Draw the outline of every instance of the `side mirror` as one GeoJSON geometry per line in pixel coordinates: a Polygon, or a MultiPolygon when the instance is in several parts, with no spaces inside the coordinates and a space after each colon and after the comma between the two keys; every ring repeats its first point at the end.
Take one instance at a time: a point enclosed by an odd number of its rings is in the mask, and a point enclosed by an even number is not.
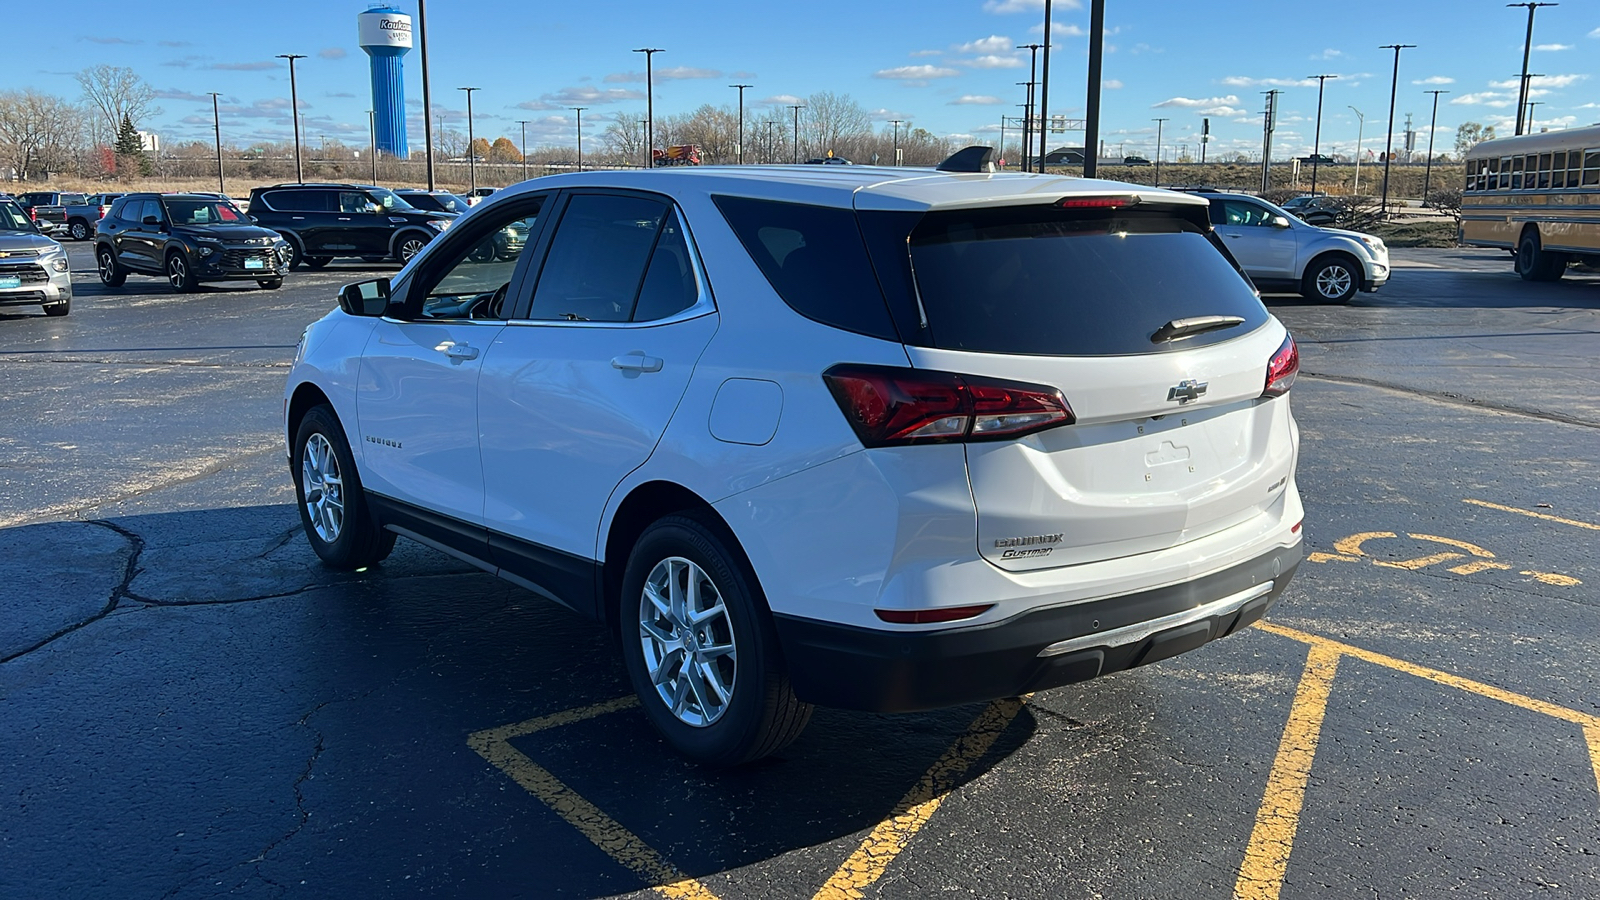
{"type": "Polygon", "coordinates": [[[259,218],[252,216],[245,216],[252,224],[259,224],[259,218]]]}
{"type": "Polygon", "coordinates": [[[160,225],[160,220],[154,216],[145,216],[142,220],[142,225],[151,226],[160,225]]]}
{"type": "Polygon", "coordinates": [[[339,307],[346,313],[353,316],[378,317],[384,314],[389,305],[391,283],[387,277],[344,285],[339,292],[339,307]]]}
{"type": "Polygon", "coordinates": [[[1270,219],[1270,223],[1274,228],[1286,229],[1290,227],[1290,222],[1287,217],[1280,215],[1275,215],[1270,219]]]}

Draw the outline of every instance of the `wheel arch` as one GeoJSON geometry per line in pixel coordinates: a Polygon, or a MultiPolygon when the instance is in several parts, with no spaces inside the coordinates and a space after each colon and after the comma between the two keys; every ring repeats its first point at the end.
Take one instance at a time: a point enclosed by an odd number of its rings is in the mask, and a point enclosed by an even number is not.
{"type": "Polygon", "coordinates": [[[285,422],[285,445],[293,454],[293,443],[300,424],[307,412],[316,406],[325,404],[332,408],[333,404],[326,394],[314,383],[307,381],[297,386],[291,396],[286,409],[285,422]]]}
{"type": "Polygon", "coordinates": [[[431,242],[434,235],[425,229],[414,226],[407,226],[398,230],[391,238],[389,244],[389,256],[395,256],[398,252],[399,245],[404,238],[410,235],[416,235],[421,237],[425,245],[431,242]]]}
{"type": "Polygon", "coordinates": [[[1519,249],[1531,232],[1534,240],[1538,248],[1542,249],[1542,235],[1537,223],[1533,222],[1526,222],[1518,233],[1516,246],[1513,250],[1514,253],[1519,249]]]}
{"type": "Polygon", "coordinates": [[[1350,249],[1342,246],[1322,247],[1315,251],[1301,273],[1302,279],[1331,257],[1343,257],[1351,263],[1358,280],[1363,280],[1367,277],[1366,266],[1358,255],[1350,249]]]}

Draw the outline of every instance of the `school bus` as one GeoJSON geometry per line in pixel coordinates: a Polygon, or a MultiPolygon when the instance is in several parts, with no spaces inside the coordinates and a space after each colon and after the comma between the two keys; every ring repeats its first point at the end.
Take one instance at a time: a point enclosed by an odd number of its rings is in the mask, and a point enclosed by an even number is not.
{"type": "Polygon", "coordinates": [[[1528,281],[1553,281],[1561,278],[1569,264],[1577,261],[1600,266],[1600,125],[1525,135],[1482,142],[1467,153],[1460,233],[1461,242],[1468,246],[1505,248],[1513,252],[1515,271],[1528,281]]]}

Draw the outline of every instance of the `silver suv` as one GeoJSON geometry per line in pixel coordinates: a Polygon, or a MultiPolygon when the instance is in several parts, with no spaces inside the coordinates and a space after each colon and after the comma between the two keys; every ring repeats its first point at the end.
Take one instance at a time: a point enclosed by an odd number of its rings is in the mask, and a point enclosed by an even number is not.
{"type": "Polygon", "coordinates": [[[1348,303],[1358,291],[1374,292],[1388,281],[1390,270],[1388,249],[1380,238],[1356,232],[1311,225],[1270,202],[1247,194],[1217,191],[1199,191],[1209,201],[1212,226],[1244,270],[1261,289],[1294,291],[1309,299],[1338,304],[1348,303]]]}
{"type": "Polygon", "coordinates": [[[70,264],[64,247],[43,234],[21,207],[12,200],[0,200],[0,307],[19,305],[40,305],[48,316],[64,316],[69,314],[72,296],[70,264]]]}

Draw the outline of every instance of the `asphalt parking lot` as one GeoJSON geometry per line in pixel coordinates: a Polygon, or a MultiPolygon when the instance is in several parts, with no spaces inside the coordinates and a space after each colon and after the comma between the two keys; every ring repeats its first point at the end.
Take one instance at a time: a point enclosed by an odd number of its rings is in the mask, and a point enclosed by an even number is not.
{"type": "Polygon", "coordinates": [[[1600,896],[1600,294],[1600,275],[1523,284],[1500,251],[1397,250],[1394,281],[1346,308],[1267,298],[1301,343],[1304,372],[1294,390],[1309,559],[1264,625],[1173,660],[1021,699],[918,715],[884,716],[820,710],[805,735],[779,756],[739,771],[703,771],[672,756],[633,704],[621,664],[599,630],[560,608],[407,540],[382,567],[352,575],[321,569],[301,536],[279,430],[283,379],[301,327],[330,307],[336,286],[376,270],[341,265],[293,276],[278,292],[223,285],[185,296],[138,275],[114,295],[99,288],[87,244],[72,245],[77,297],[70,317],[48,320],[33,309],[0,311],[0,363],[6,394],[0,465],[0,897],[472,896],[1248,898],[1600,896]]]}

